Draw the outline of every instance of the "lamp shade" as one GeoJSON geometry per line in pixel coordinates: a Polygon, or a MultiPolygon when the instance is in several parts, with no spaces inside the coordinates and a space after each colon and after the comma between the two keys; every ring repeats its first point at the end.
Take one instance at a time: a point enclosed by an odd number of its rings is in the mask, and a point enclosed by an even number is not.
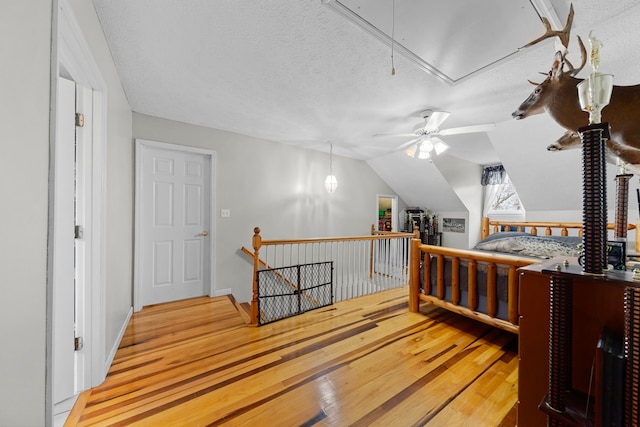
{"type": "Polygon", "coordinates": [[[328,193],[333,193],[336,191],[338,184],[336,177],[333,175],[328,175],[325,180],[324,185],[328,193]]]}
{"type": "Polygon", "coordinates": [[[610,99],[613,87],[613,75],[607,74],[594,73],[577,85],[579,102],[583,111],[590,112],[590,123],[599,123],[602,109],[609,104],[610,99]]]}
{"type": "Polygon", "coordinates": [[[447,150],[449,149],[449,145],[448,145],[443,141],[441,139],[437,138],[433,137],[435,138],[432,138],[434,151],[435,151],[436,155],[439,155],[443,153],[447,150]]]}
{"type": "Polygon", "coordinates": [[[427,159],[431,157],[430,153],[434,146],[428,141],[421,141],[413,145],[411,145],[405,152],[408,156],[419,159],[427,159]]]}
{"type": "Polygon", "coordinates": [[[415,144],[411,145],[410,147],[405,150],[405,154],[413,158],[422,159],[427,159],[431,158],[433,152],[435,152],[435,155],[439,155],[448,150],[449,146],[445,142],[438,138],[434,137],[425,138],[415,144]]]}

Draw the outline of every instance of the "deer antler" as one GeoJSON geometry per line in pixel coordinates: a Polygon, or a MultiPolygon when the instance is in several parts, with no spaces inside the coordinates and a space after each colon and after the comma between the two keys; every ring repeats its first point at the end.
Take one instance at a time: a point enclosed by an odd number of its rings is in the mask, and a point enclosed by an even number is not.
{"type": "Polygon", "coordinates": [[[542,18],[546,31],[543,35],[528,43],[523,48],[531,46],[543,40],[557,36],[560,40],[566,51],[562,53],[562,59],[568,68],[566,72],[570,75],[573,76],[577,75],[585,66],[587,59],[587,54],[585,46],[580,36],[577,36],[581,53],[581,57],[582,61],[580,67],[576,69],[566,56],[567,56],[568,48],[570,37],[570,32],[573,20],[574,14],[573,4],[571,4],[570,9],[565,26],[562,30],[553,30],[547,18],[542,18]]]}
{"type": "Polygon", "coordinates": [[[580,48],[582,61],[580,67],[577,69],[570,63],[568,59],[565,59],[565,61],[569,67],[567,71],[570,75],[574,76],[578,74],[584,67],[586,63],[587,59],[587,55],[586,48],[580,36],[577,36],[580,48]]]}
{"type": "Polygon", "coordinates": [[[574,13],[573,6],[571,3],[569,14],[565,26],[562,30],[553,30],[547,18],[543,17],[542,20],[546,30],[545,34],[526,44],[523,48],[529,47],[540,42],[541,41],[555,36],[559,37],[562,44],[567,50],[570,36],[570,31],[573,19],[574,13]]]}

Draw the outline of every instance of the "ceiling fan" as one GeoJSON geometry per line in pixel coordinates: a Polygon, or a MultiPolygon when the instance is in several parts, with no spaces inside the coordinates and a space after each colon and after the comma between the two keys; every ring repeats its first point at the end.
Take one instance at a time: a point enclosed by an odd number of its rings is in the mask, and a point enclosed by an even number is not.
{"type": "Polygon", "coordinates": [[[412,157],[422,159],[427,159],[431,157],[434,152],[436,156],[446,151],[450,146],[437,136],[443,136],[468,133],[485,132],[494,128],[495,124],[492,123],[468,126],[452,128],[441,130],[438,127],[450,116],[450,112],[442,111],[425,110],[420,113],[424,119],[424,124],[417,124],[412,133],[400,134],[378,134],[373,136],[396,136],[413,137],[413,139],[402,144],[394,149],[393,151],[404,149],[406,154],[412,157]]]}

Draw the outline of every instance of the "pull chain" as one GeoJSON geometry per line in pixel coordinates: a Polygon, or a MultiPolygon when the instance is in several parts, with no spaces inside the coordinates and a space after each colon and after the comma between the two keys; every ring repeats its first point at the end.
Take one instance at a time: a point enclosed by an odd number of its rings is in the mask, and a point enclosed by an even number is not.
{"type": "Polygon", "coordinates": [[[394,65],[394,43],[395,23],[395,0],[393,0],[392,21],[392,33],[391,54],[391,62],[392,68],[391,73],[392,77],[396,73],[394,65]]]}

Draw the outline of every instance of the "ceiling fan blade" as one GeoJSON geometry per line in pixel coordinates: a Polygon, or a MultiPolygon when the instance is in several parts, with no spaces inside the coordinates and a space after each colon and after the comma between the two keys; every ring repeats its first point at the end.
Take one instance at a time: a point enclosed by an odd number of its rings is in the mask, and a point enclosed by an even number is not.
{"type": "Polygon", "coordinates": [[[495,127],[495,123],[490,123],[486,124],[474,125],[469,126],[459,127],[447,129],[438,132],[438,135],[443,135],[443,136],[469,133],[484,132],[491,130],[495,127]]]}
{"type": "Polygon", "coordinates": [[[374,134],[373,137],[414,137],[417,135],[414,133],[405,133],[401,134],[374,134]]]}
{"type": "Polygon", "coordinates": [[[445,111],[434,111],[426,118],[426,122],[424,128],[427,131],[433,131],[439,128],[440,125],[449,117],[450,113],[445,111]]]}

